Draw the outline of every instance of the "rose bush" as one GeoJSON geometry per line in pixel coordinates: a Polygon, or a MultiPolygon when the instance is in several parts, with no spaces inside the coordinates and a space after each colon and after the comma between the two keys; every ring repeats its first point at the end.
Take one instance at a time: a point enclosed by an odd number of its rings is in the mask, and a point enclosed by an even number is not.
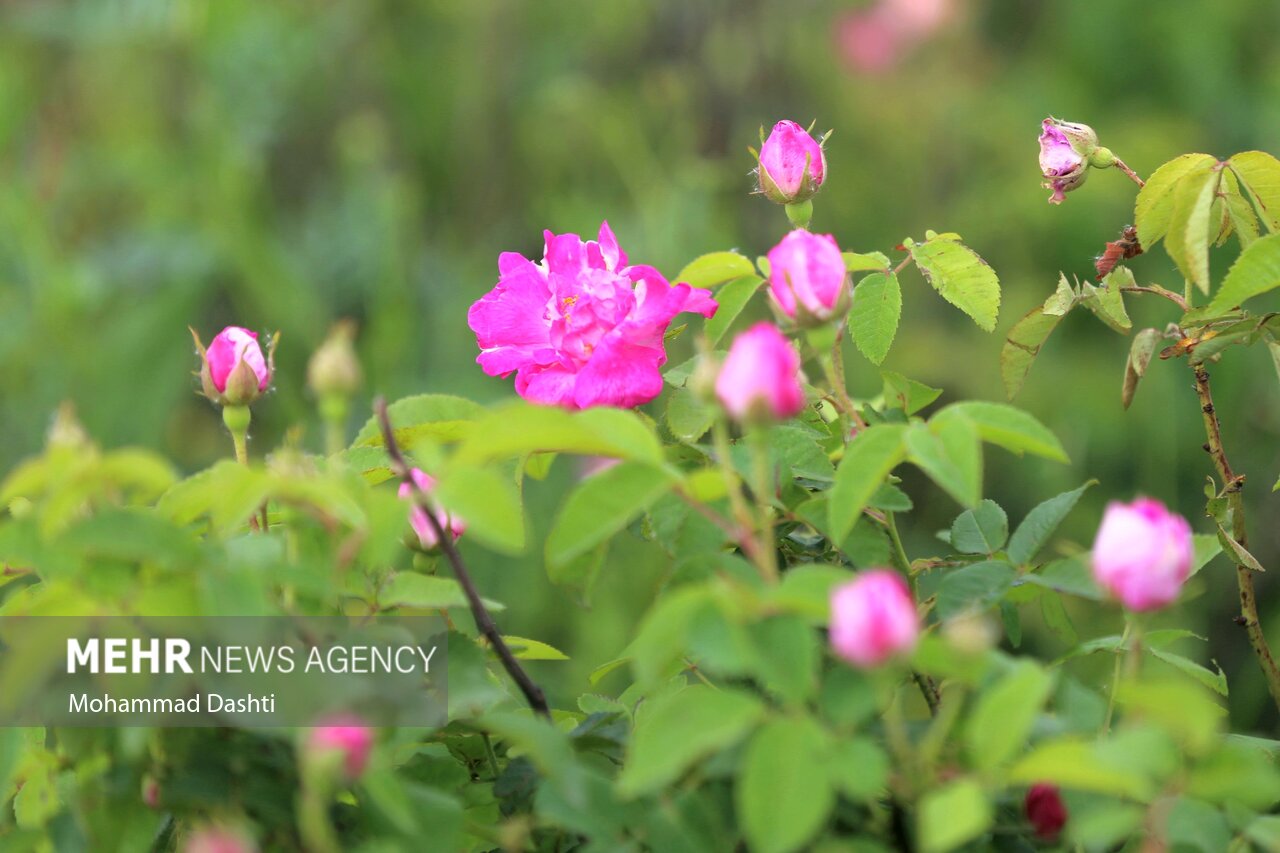
{"type": "MultiPolygon", "coordinates": [[[[64,414],[41,455],[24,462],[0,483],[0,614],[340,614],[365,622],[389,613],[444,612],[450,620],[447,724],[377,731],[352,716],[303,732],[244,729],[0,729],[0,793],[13,808],[0,823],[4,849],[705,851],[1067,849],[1274,849],[1280,834],[1280,742],[1233,730],[1221,707],[1229,685],[1202,638],[1153,618],[1170,614],[1234,565],[1244,633],[1280,703],[1280,680],[1254,600],[1242,475],[1230,468],[1207,366],[1254,342],[1279,350],[1271,315],[1241,305],[1280,285],[1280,161],[1255,151],[1227,159],[1188,154],[1156,170],[1137,195],[1135,232],[1098,284],[1070,280],[1010,330],[1000,366],[1012,396],[1054,327],[1078,304],[1127,333],[1126,297],[1159,295],[1179,309],[1169,327],[1138,332],[1122,381],[1126,404],[1156,355],[1190,363],[1214,469],[1204,518],[1188,522],[1151,497],[1110,506],[1091,549],[1055,534],[1099,470],[1015,520],[984,494],[985,447],[1070,465],[1063,443],[1032,414],[995,400],[938,401],[943,391],[885,369],[872,396],[853,396],[844,375],[846,339],[878,367],[891,351],[907,303],[940,297],[992,332],[1002,303],[999,277],[956,233],[928,231],[887,251],[849,251],[806,229],[828,167],[817,141],[788,121],[766,139],[757,161],[760,190],[786,208],[788,228],[767,258],[720,250],[696,258],[672,278],[629,261],[606,224],[595,241],[547,231],[542,262],[504,253],[498,283],[468,314],[485,374],[513,377],[518,399],[487,405],[431,392],[380,405],[351,443],[323,456],[295,444],[249,454],[250,411],[272,383],[289,382],[251,332],[232,326],[198,351],[203,391],[221,409],[235,456],[185,479],[149,450],[102,450],[64,414]],[[466,555],[539,550],[552,581],[587,599],[614,543],[644,538],[669,555],[669,569],[622,657],[603,661],[574,694],[545,694],[526,662],[564,657],[544,641],[501,634],[503,589],[476,591],[466,555]],[[531,543],[524,486],[587,459],[594,473],[575,478],[544,538],[531,543]],[[912,523],[913,491],[928,487],[956,503],[956,517],[927,553],[908,553],[900,529],[912,523]],[[1189,282],[1181,293],[1138,281],[1126,263],[1161,240],[1189,282]],[[1038,657],[1022,649],[1025,619],[1045,624],[1063,651],[1038,657]],[[1243,251],[1215,287],[1208,246],[1235,234],[1243,251]],[[1103,612],[1118,632],[1080,637],[1075,616],[1103,612]],[[774,306],[778,325],[738,323],[752,299],[774,306]]],[[[1092,168],[1115,167],[1143,183],[1084,126],[1045,122],[1040,165],[1058,200],[1092,168]]],[[[346,328],[312,363],[311,380],[327,423],[337,424],[361,378],[346,328]]],[[[58,661],[32,661],[0,673],[14,696],[58,661]]]]}

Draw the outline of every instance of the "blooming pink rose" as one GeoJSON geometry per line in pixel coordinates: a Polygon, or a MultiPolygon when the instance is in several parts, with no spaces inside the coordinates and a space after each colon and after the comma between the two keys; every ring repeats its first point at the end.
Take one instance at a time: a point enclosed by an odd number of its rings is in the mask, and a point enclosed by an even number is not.
{"type": "Polygon", "coordinates": [[[771,293],[776,304],[787,316],[820,321],[828,319],[846,309],[848,304],[847,269],[840,249],[831,235],[817,235],[803,229],[795,229],[785,236],[768,254],[771,293]]]}
{"type": "Polygon", "coordinates": [[[230,326],[223,329],[212,341],[206,350],[196,333],[192,331],[201,359],[201,377],[204,394],[221,405],[244,405],[250,403],[270,386],[273,367],[271,358],[265,357],[254,332],[240,327],[230,326]]]}
{"type": "Polygon", "coordinates": [[[829,633],[833,651],[840,657],[861,668],[874,668],[894,657],[908,653],[914,648],[920,632],[920,620],[910,592],[901,575],[886,569],[862,571],[852,580],[837,587],[832,593],[829,633]]]}
{"type": "Polygon", "coordinates": [[[884,73],[897,65],[910,44],[881,4],[869,9],[860,9],[847,12],[836,23],[836,40],[841,55],[851,70],[858,73],[871,75],[884,73]]]}
{"type": "MultiPolygon", "coordinates": [[[[411,525],[418,536],[423,549],[433,549],[440,543],[424,508],[415,504],[410,513],[411,525]]],[[[464,521],[440,509],[436,509],[433,513],[442,528],[449,531],[455,541],[465,532],[466,525],[464,521]]],[[[410,475],[421,491],[428,495],[434,490],[435,480],[420,469],[412,468],[410,475]]],[[[399,497],[408,500],[412,500],[413,491],[409,484],[402,482],[399,488],[399,497]]]]}
{"type": "Polygon", "coordinates": [[[1058,204],[1064,200],[1065,193],[1075,189],[1086,181],[1090,155],[1099,148],[1096,133],[1086,125],[1047,118],[1042,122],[1042,133],[1039,138],[1040,150],[1039,161],[1045,187],[1054,190],[1049,203],[1058,204]]]}
{"type": "Polygon", "coordinates": [[[802,411],[805,404],[805,395],[799,380],[800,358],[795,349],[776,327],[766,322],[758,324],[735,338],[715,382],[716,395],[729,414],[740,421],[753,419],[774,420],[790,418],[802,411]]]}
{"type": "Polygon", "coordinates": [[[1143,611],[1161,608],[1174,601],[1191,571],[1194,553],[1191,528],[1184,518],[1167,510],[1159,501],[1141,497],[1130,504],[1110,503],[1097,534],[1092,553],[1093,576],[1100,585],[1130,610],[1143,611]]]}
{"type": "Polygon", "coordinates": [[[1047,783],[1040,783],[1030,787],[1024,799],[1024,811],[1039,838],[1050,842],[1057,839],[1068,818],[1068,813],[1057,786],[1047,783]]]}
{"type": "Polygon", "coordinates": [[[694,311],[710,318],[718,307],[710,292],[681,283],[672,285],[652,266],[629,265],[606,222],[597,241],[583,241],[578,235],[545,233],[544,261],[536,264],[516,253],[503,253],[499,259],[500,279],[495,287],[472,306],[467,317],[482,352],[476,360],[491,377],[516,373],[515,389],[526,400],[576,409],[598,406],[635,407],[656,398],[664,384],[658,368],[667,361],[663,338],[675,314],[694,311]]]}
{"type": "Polygon", "coordinates": [[[184,849],[185,853],[257,853],[258,848],[255,842],[242,830],[216,826],[207,826],[198,829],[188,836],[184,849]]]}
{"type": "Polygon", "coordinates": [[[800,202],[812,197],[819,189],[825,179],[825,157],[821,146],[803,127],[792,121],[784,120],[777,123],[761,147],[757,172],[760,191],[773,201],[780,203],[800,202]]]}
{"type": "Polygon", "coordinates": [[[951,19],[956,11],[955,0],[882,0],[882,5],[904,33],[923,39],[931,35],[951,19]]]}
{"type": "Polygon", "coordinates": [[[337,718],[328,724],[312,728],[309,733],[307,741],[307,749],[310,756],[314,757],[332,751],[341,753],[343,761],[343,770],[349,781],[359,778],[367,765],[374,739],[373,731],[355,718],[337,718]]]}

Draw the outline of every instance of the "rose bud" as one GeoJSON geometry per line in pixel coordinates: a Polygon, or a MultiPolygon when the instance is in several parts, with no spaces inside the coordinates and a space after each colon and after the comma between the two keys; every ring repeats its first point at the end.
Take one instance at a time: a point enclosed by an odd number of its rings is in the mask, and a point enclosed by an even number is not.
{"type": "Polygon", "coordinates": [[[799,379],[800,358],[794,347],[774,325],[761,323],[736,336],[716,380],[715,389],[719,401],[731,416],[741,422],[783,420],[799,414],[805,407],[805,395],[799,379]]]}
{"type": "Polygon", "coordinates": [[[1141,497],[1130,504],[1114,502],[1107,507],[1092,550],[1092,571],[1098,584],[1131,611],[1144,611],[1162,608],[1175,600],[1191,571],[1194,553],[1191,528],[1184,518],[1167,510],[1159,501],[1141,497]]]}
{"type": "MultiPolygon", "coordinates": [[[[440,542],[424,508],[415,503],[410,513],[411,524],[423,548],[428,550],[436,547],[440,542]]],[[[464,533],[466,525],[464,521],[436,507],[432,512],[442,528],[450,532],[455,541],[464,533]]],[[[420,491],[429,496],[434,489],[435,479],[418,468],[412,468],[410,475],[420,491]]],[[[413,501],[413,490],[408,483],[401,482],[398,494],[401,498],[413,501]]]]}
{"type": "Polygon", "coordinates": [[[362,379],[361,367],[353,346],[356,328],[353,321],[341,320],[332,327],[326,339],[313,354],[308,364],[307,378],[310,389],[321,399],[334,395],[348,397],[360,387],[362,379]]]}
{"type": "Polygon", "coordinates": [[[143,802],[149,809],[156,810],[160,804],[160,787],[158,782],[154,776],[149,774],[143,777],[141,788],[141,797],[143,802]]]}
{"type": "Polygon", "coordinates": [[[1057,787],[1047,783],[1040,783],[1032,786],[1027,792],[1024,803],[1024,810],[1028,819],[1031,823],[1038,838],[1051,842],[1056,840],[1067,820],[1068,814],[1057,787]]]}
{"type": "Polygon", "coordinates": [[[770,270],[770,291],[774,302],[782,312],[806,325],[823,322],[846,312],[850,301],[845,260],[833,237],[811,233],[803,229],[795,229],[785,236],[768,254],[770,270]]]}
{"type": "Polygon", "coordinates": [[[273,369],[275,337],[269,344],[266,358],[257,340],[257,334],[241,327],[228,326],[217,335],[206,349],[193,329],[192,334],[202,361],[200,376],[205,396],[222,406],[244,406],[256,400],[270,385],[273,369]]]}
{"type": "Polygon", "coordinates": [[[360,777],[366,768],[373,744],[373,731],[355,718],[339,718],[328,724],[312,728],[307,737],[305,758],[312,761],[322,761],[335,754],[341,757],[341,769],[349,781],[360,777]]]}
{"type": "Polygon", "coordinates": [[[212,826],[205,826],[188,835],[183,853],[257,853],[259,847],[243,830],[212,826]]]}
{"type": "Polygon", "coordinates": [[[758,158],[757,178],[760,192],[773,201],[782,204],[791,204],[806,201],[817,192],[825,179],[825,157],[820,143],[798,124],[785,119],[777,123],[762,144],[758,158]]]}
{"type": "Polygon", "coordinates": [[[919,616],[907,584],[898,573],[885,569],[862,571],[852,580],[839,586],[832,592],[829,632],[831,646],[836,655],[860,668],[873,668],[881,665],[893,658],[907,654],[914,648],[921,629],[919,616]]]}
{"type": "Polygon", "coordinates": [[[1058,204],[1064,200],[1065,194],[1083,184],[1087,176],[1087,170],[1096,154],[1106,149],[1099,149],[1096,133],[1087,125],[1062,121],[1049,117],[1042,122],[1042,133],[1039,138],[1040,150],[1039,162],[1044,180],[1044,187],[1054,191],[1049,203],[1058,204]]]}

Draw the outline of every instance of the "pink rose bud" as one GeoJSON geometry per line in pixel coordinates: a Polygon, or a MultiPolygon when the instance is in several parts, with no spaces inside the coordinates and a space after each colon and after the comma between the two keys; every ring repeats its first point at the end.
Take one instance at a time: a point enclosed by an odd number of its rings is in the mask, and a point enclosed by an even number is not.
{"type": "Polygon", "coordinates": [[[805,395],[799,379],[800,358],[794,347],[774,325],[761,323],[736,336],[716,380],[715,389],[718,399],[730,415],[740,421],[758,420],[765,421],[786,419],[799,414],[805,407],[805,395]]]}
{"type": "MultiPolygon", "coordinates": [[[[415,505],[410,513],[411,524],[424,549],[433,549],[440,543],[425,510],[421,506],[415,505]]],[[[466,527],[463,520],[437,508],[433,512],[436,519],[444,530],[449,531],[454,541],[462,535],[466,527]]],[[[416,467],[409,472],[414,482],[423,493],[430,495],[435,487],[435,479],[416,467]]],[[[401,482],[398,494],[403,499],[412,500],[413,491],[409,484],[401,482]]]]}
{"type": "Polygon", "coordinates": [[[759,190],[771,200],[783,204],[802,202],[812,197],[819,189],[825,179],[825,157],[821,146],[801,125],[785,119],[777,123],[759,151],[757,174],[759,190]]]}
{"type": "Polygon", "coordinates": [[[1103,167],[1112,165],[1116,160],[1109,150],[1099,147],[1096,133],[1088,125],[1062,121],[1049,117],[1042,122],[1042,133],[1039,138],[1040,150],[1039,162],[1044,180],[1043,186],[1054,191],[1049,203],[1058,204],[1064,200],[1065,193],[1074,190],[1086,181],[1088,166],[1103,167]]]}
{"type": "Polygon", "coordinates": [[[243,830],[212,826],[208,826],[198,829],[188,836],[183,853],[257,853],[258,848],[255,842],[243,830]]]}
{"type": "Polygon", "coordinates": [[[1107,507],[1093,547],[1092,556],[1093,575],[1098,584],[1131,611],[1144,611],[1162,608],[1176,599],[1183,584],[1190,574],[1194,555],[1191,528],[1184,518],[1168,511],[1161,502],[1146,498],[1140,498],[1129,504],[1114,502],[1107,507]]]}
{"type": "Polygon", "coordinates": [[[578,235],[545,233],[544,258],[539,264],[513,252],[499,257],[500,279],[493,289],[470,307],[467,320],[481,350],[477,361],[489,376],[515,375],[515,390],[528,401],[574,409],[609,406],[629,409],[657,398],[664,385],[659,369],[666,361],[664,336],[675,315],[688,311],[712,317],[718,307],[709,290],[682,283],[670,284],[654,267],[630,264],[605,222],[596,241],[583,241],[578,235]]]}
{"type": "Polygon", "coordinates": [[[885,569],[862,571],[852,580],[839,586],[832,592],[829,634],[832,648],[836,655],[860,668],[874,668],[895,657],[907,654],[915,647],[921,628],[918,612],[906,583],[898,573],[885,569]]]}
{"type": "Polygon", "coordinates": [[[331,753],[340,753],[342,760],[342,769],[348,780],[355,780],[362,775],[367,765],[374,739],[373,731],[355,718],[339,718],[328,724],[312,728],[309,733],[306,746],[308,757],[315,759],[331,753]]]}
{"type": "Polygon", "coordinates": [[[158,808],[160,804],[160,787],[155,777],[148,774],[142,779],[141,794],[143,803],[150,809],[154,810],[158,808]]]}
{"type": "Polygon", "coordinates": [[[1051,842],[1056,840],[1069,817],[1057,786],[1046,783],[1039,783],[1031,787],[1027,792],[1024,803],[1024,811],[1036,834],[1042,840],[1051,842]]]}
{"type": "Polygon", "coordinates": [[[785,236],[768,254],[770,270],[770,291],[774,301],[782,312],[807,324],[825,321],[846,311],[850,300],[845,260],[833,237],[811,233],[803,229],[795,229],[785,236]]]}
{"type": "Polygon", "coordinates": [[[257,399],[270,385],[273,369],[274,339],[270,342],[266,358],[253,331],[229,325],[217,335],[206,350],[193,329],[192,334],[202,360],[201,377],[204,395],[220,405],[243,406],[257,399]]]}

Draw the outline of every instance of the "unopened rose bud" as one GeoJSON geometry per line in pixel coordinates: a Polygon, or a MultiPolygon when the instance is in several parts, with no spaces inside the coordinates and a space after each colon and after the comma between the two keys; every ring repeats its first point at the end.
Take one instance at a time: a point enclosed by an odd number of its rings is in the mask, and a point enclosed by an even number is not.
{"type": "Polygon", "coordinates": [[[1140,498],[1129,504],[1114,502],[1107,507],[1092,550],[1092,571],[1098,584],[1131,611],[1147,611],[1162,608],[1175,600],[1191,571],[1194,554],[1191,528],[1184,518],[1167,510],[1163,504],[1153,499],[1140,498]]]}
{"type": "Polygon", "coordinates": [[[793,346],[773,324],[761,323],[736,336],[715,383],[716,395],[727,412],[739,422],[784,420],[800,413],[805,405],[805,395],[799,379],[800,357],[793,346]]]}
{"type": "Polygon", "coordinates": [[[311,729],[307,737],[305,759],[312,761],[324,761],[334,754],[340,758],[340,765],[346,778],[352,781],[359,778],[366,768],[373,745],[373,731],[353,717],[344,717],[311,729]]]}
{"type": "Polygon", "coordinates": [[[259,848],[252,838],[244,830],[215,826],[208,826],[198,829],[188,836],[183,853],[257,853],[259,848]]]}
{"type": "MultiPolygon", "coordinates": [[[[429,550],[438,546],[439,540],[425,509],[415,503],[410,513],[410,522],[423,548],[429,550]]],[[[434,508],[433,514],[443,530],[448,531],[456,542],[466,529],[465,521],[438,508],[434,508]]],[[[429,496],[435,487],[435,480],[420,469],[414,467],[409,474],[420,491],[429,496]]],[[[405,500],[413,501],[414,497],[413,490],[408,483],[401,483],[398,494],[405,500]]]]}
{"type": "Polygon", "coordinates": [[[313,354],[308,365],[308,386],[321,400],[331,395],[349,396],[359,389],[362,379],[362,372],[353,344],[356,328],[353,321],[343,320],[334,325],[326,339],[313,354]]]}
{"type": "Polygon", "coordinates": [[[141,798],[144,804],[150,809],[154,810],[158,808],[160,804],[160,787],[158,782],[155,777],[148,774],[143,778],[141,788],[141,798]]]}
{"type": "Polygon", "coordinates": [[[94,443],[77,417],[74,404],[66,400],[58,408],[46,436],[46,445],[50,448],[67,448],[75,450],[90,450],[94,443]]]}
{"type": "Polygon", "coordinates": [[[770,292],[774,302],[783,313],[806,326],[824,322],[847,311],[850,302],[846,263],[832,235],[813,234],[803,229],[795,229],[785,236],[768,254],[770,269],[770,292]]]}
{"type": "Polygon", "coordinates": [[[273,369],[275,338],[271,341],[265,358],[255,332],[239,327],[230,326],[222,330],[206,349],[193,329],[192,334],[202,361],[200,375],[205,396],[222,406],[244,406],[256,400],[270,385],[273,369]]]}
{"type": "Polygon", "coordinates": [[[1027,792],[1024,803],[1024,811],[1036,834],[1042,840],[1051,842],[1057,839],[1068,818],[1067,809],[1056,786],[1046,783],[1040,783],[1032,786],[1027,792]]]}
{"type": "Polygon", "coordinates": [[[920,619],[910,592],[901,574],[885,569],[861,571],[854,579],[836,588],[832,593],[829,632],[831,646],[836,655],[860,668],[868,669],[877,667],[914,649],[920,632],[920,619]]]}
{"type": "Polygon", "coordinates": [[[1066,193],[1075,189],[1084,183],[1090,165],[1101,168],[1114,164],[1115,158],[1105,149],[1099,148],[1097,136],[1093,129],[1084,124],[1060,121],[1051,117],[1042,122],[1042,133],[1039,138],[1040,150],[1039,160],[1045,187],[1054,191],[1049,203],[1057,204],[1063,201],[1066,193]]]}
{"type": "Polygon", "coordinates": [[[802,127],[793,121],[783,120],[775,125],[759,152],[757,174],[759,190],[771,200],[781,204],[794,204],[811,198],[821,186],[825,178],[825,158],[821,145],[802,127]]]}

